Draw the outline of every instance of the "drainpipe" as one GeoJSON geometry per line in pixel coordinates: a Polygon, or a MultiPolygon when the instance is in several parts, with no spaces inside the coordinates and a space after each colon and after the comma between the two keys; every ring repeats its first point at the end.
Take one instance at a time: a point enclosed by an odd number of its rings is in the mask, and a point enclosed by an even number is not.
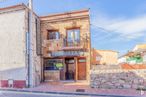
{"type": "Polygon", "coordinates": [[[33,77],[34,79],[33,74],[33,68],[34,70],[33,65],[33,52],[32,41],[32,37],[33,25],[32,27],[33,23],[32,25],[33,20],[32,22],[33,18],[33,11],[31,10],[33,10],[32,6],[33,8],[32,3],[33,5],[32,0],[29,0],[29,5],[28,20],[28,25],[29,23],[28,28],[28,87],[33,87],[34,85],[34,81],[33,77]]]}

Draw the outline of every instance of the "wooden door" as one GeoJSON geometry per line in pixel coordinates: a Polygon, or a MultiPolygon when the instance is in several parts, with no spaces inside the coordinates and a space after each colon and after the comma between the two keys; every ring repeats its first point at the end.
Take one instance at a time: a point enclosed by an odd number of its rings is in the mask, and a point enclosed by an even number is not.
{"type": "Polygon", "coordinates": [[[86,80],[86,59],[84,58],[79,58],[78,61],[78,80],[86,80]]]}

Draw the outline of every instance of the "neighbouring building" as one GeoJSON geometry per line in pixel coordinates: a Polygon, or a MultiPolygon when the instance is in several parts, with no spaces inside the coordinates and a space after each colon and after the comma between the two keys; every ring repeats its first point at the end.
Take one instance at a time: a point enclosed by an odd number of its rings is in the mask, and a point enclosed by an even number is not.
{"type": "Polygon", "coordinates": [[[119,58],[118,61],[119,64],[123,64],[122,65],[123,68],[134,69],[142,69],[146,68],[146,44],[139,44],[137,45],[130,51],[124,55],[119,58]]]}
{"type": "Polygon", "coordinates": [[[75,11],[64,13],[57,14],[53,14],[46,16],[44,16],[40,17],[41,23],[42,44],[43,56],[43,64],[44,68],[43,70],[44,76],[44,80],[47,81],[70,81],[70,80],[74,81],[85,80],[89,82],[90,74],[89,69],[90,71],[90,27],[89,10],[78,10],[80,11],[75,11]]]}
{"type": "Polygon", "coordinates": [[[146,44],[140,44],[136,45],[132,51],[135,52],[137,52],[139,55],[140,53],[140,55],[142,59],[142,63],[146,65],[146,44]]]}
{"type": "Polygon", "coordinates": [[[117,51],[107,50],[98,50],[93,48],[91,52],[91,54],[92,62],[91,60],[92,65],[117,65],[118,61],[118,52],[117,51]]]}
{"type": "Polygon", "coordinates": [[[129,56],[125,55],[122,55],[124,56],[120,56],[118,59],[118,64],[125,63],[127,62],[127,57],[129,56]]]}
{"type": "Polygon", "coordinates": [[[34,13],[26,6],[24,4],[20,4],[20,5],[13,6],[2,8],[0,8],[0,45],[1,43],[0,52],[0,87],[8,87],[23,88],[29,86],[35,86],[39,84],[41,80],[41,58],[40,53],[41,55],[40,35],[40,30],[39,26],[40,22],[39,17],[34,13]],[[30,32],[30,22],[32,22],[32,29],[30,32]],[[31,13],[32,18],[29,18],[30,14],[31,13]],[[37,40],[36,38],[37,36],[37,40]],[[31,44],[30,42],[31,40],[31,44]]]}
{"type": "Polygon", "coordinates": [[[138,44],[140,45],[136,45],[132,50],[120,57],[119,56],[118,63],[122,63],[135,64],[145,64],[146,60],[146,44],[138,44]]]}

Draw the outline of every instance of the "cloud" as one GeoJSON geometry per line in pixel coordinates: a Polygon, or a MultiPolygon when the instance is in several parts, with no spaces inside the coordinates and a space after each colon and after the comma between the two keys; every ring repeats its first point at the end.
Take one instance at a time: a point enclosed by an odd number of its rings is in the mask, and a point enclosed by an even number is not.
{"type": "Polygon", "coordinates": [[[92,22],[93,25],[95,25],[95,27],[99,27],[104,29],[105,30],[109,33],[111,34],[115,34],[115,32],[118,36],[119,37],[120,37],[126,40],[131,40],[139,38],[144,35],[146,34],[145,31],[146,33],[146,15],[138,16],[139,17],[130,18],[126,19],[122,17],[118,18],[113,18],[105,16],[107,15],[99,14],[92,22]]]}

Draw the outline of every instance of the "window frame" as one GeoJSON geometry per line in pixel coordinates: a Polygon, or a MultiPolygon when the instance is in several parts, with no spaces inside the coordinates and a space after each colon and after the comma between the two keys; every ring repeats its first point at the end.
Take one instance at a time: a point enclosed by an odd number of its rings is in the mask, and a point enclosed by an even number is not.
{"type": "MultiPolygon", "coordinates": [[[[47,40],[59,40],[60,38],[60,34],[59,30],[47,30],[47,40]],[[50,37],[50,33],[58,33],[58,39],[57,37],[56,39],[57,36],[54,37],[56,38],[51,38],[50,37]]],[[[52,35],[52,37],[53,37],[53,36],[52,35]]]]}
{"type": "Polygon", "coordinates": [[[75,36],[75,31],[78,30],[79,30],[79,39],[77,39],[77,42],[75,37],[74,40],[72,41],[74,41],[73,45],[74,45],[76,40],[78,46],[79,43],[80,45],[81,39],[81,28],[80,27],[77,27],[73,28],[67,28],[66,31],[66,45],[68,46],[69,45],[68,42],[68,36],[69,38],[68,33],[72,33],[68,31],[71,30],[72,30],[72,31],[74,34],[75,36]]]}

